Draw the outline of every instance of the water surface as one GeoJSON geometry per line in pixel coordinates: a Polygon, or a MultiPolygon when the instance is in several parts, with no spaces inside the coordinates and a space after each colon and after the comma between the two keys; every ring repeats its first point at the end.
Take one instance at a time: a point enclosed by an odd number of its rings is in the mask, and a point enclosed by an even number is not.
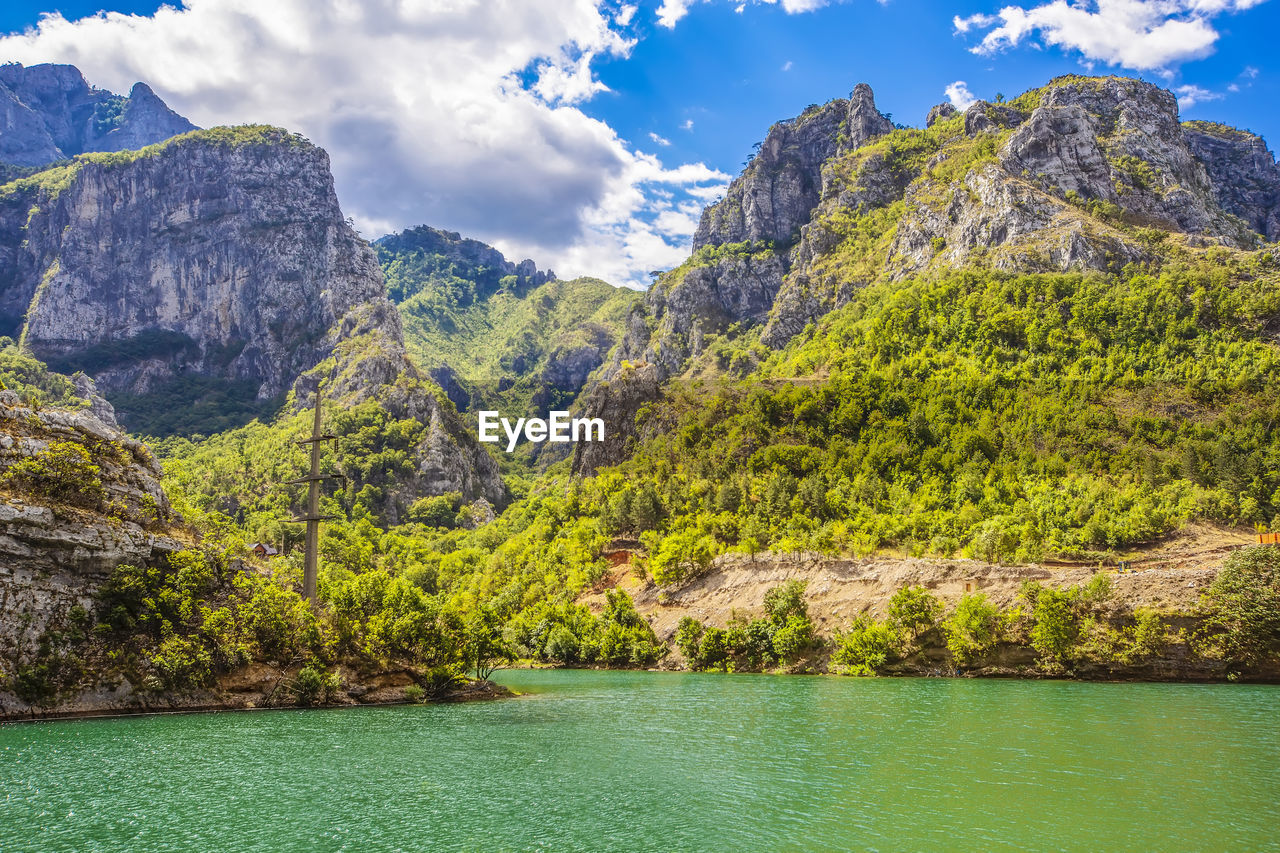
{"type": "Polygon", "coordinates": [[[568,671],[511,671],[496,678],[531,695],[515,700],[460,705],[204,714],[0,726],[0,850],[185,850],[430,849],[434,850],[1261,849],[1276,846],[1280,800],[1280,688],[1270,686],[1133,684],[927,679],[853,679],[568,671]]]}

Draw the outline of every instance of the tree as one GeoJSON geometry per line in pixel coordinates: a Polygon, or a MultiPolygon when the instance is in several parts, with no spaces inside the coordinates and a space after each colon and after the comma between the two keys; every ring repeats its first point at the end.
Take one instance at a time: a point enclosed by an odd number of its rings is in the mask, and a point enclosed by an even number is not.
{"type": "Polygon", "coordinates": [[[1033,625],[1030,632],[1031,645],[1043,657],[1060,663],[1070,656],[1071,651],[1079,636],[1079,627],[1073,607],[1076,598],[1075,591],[1040,588],[1035,598],[1033,613],[1033,625]]]}
{"type": "Polygon", "coordinates": [[[966,665],[995,646],[1000,634],[1000,614],[998,608],[989,602],[984,593],[969,593],[963,597],[943,625],[948,650],[957,663],[966,665]]]}
{"type": "Polygon", "coordinates": [[[496,618],[490,611],[483,610],[469,617],[466,624],[463,652],[465,661],[469,669],[475,673],[477,679],[488,680],[494,671],[509,663],[512,657],[511,652],[504,640],[496,618]]]}
{"type": "Polygon", "coordinates": [[[942,602],[922,586],[908,586],[898,590],[891,599],[888,610],[889,624],[907,639],[912,640],[935,626],[944,609],[942,602]]]}
{"type": "Polygon", "coordinates": [[[851,675],[868,676],[876,674],[895,652],[896,640],[895,633],[887,623],[878,621],[865,613],[857,618],[847,632],[836,635],[836,649],[831,659],[838,672],[851,675]]]}
{"type": "Polygon", "coordinates": [[[808,618],[807,607],[804,598],[807,582],[792,579],[765,592],[763,604],[767,617],[777,626],[784,626],[791,617],[808,618]]]}
{"type": "Polygon", "coordinates": [[[1205,626],[1216,635],[1216,641],[1223,658],[1232,664],[1251,664],[1275,655],[1280,649],[1280,547],[1256,546],[1234,552],[1227,559],[1207,592],[1209,615],[1205,626]]]}
{"type": "Polygon", "coordinates": [[[675,642],[681,653],[693,666],[697,661],[700,644],[704,630],[702,623],[692,617],[687,616],[680,618],[675,636],[675,642]]]}

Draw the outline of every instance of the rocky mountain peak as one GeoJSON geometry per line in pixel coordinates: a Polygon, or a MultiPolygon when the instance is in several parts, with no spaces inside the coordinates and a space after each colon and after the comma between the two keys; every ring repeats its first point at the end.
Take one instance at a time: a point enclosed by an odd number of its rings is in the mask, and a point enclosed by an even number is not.
{"type": "Polygon", "coordinates": [[[949,104],[931,109],[926,128],[896,128],[876,109],[870,88],[860,84],[846,101],[833,101],[773,126],[757,154],[719,202],[705,210],[690,259],[661,278],[646,297],[645,316],[637,317],[605,378],[622,377],[621,364],[653,365],[662,378],[682,372],[697,357],[708,334],[759,326],[762,344],[777,349],[870,283],[968,266],[1015,271],[1116,270],[1131,262],[1158,260],[1155,247],[1168,236],[1191,249],[1215,246],[1246,250],[1280,235],[1280,168],[1262,140],[1244,131],[1203,122],[1180,123],[1176,96],[1158,86],[1131,78],[1070,75],[1004,103],[977,101],[960,116],[949,104]]]}
{"type": "Polygon", "coordinates": [[[13,63],[0,66],[0,162],[22,166],[40,166],[88,152],[116,151],[140,148],[195,129],[194,125],[173,111],[144,83],[135,84],[128,98],[90,86],[76,67],[68,65],[44,64],[29,66],[13,63]]]}
{"type": "Polygon", "coordinates": [[[876,109],[871,86],[859,82],[848,100],[835,99],[822,106],[812,105],[799,116],[772,126],[746,170],[731,184],[723,200],[705,209],[693,240],[694,249],[747,241],[791,245],[798,237],[798,231],[820,198],[822,187],[822,165],[841,151],[858,148],[869,140],[894,129],[891,122],[876,109]]]}

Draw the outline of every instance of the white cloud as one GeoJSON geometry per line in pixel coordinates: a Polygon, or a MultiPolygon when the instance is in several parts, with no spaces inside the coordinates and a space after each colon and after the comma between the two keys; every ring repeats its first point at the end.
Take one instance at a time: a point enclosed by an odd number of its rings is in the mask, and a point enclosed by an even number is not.
{"type": "Polygon", "coordinates": [[[1162,70],[1211,54],[1219,34],[1212,21],[1220,15],[1250,9],[1266,0],[1054,0],[1048,3],[1027,7],[1010,5],[1000,9],[996,15],[977,14],[952,20],[956,31],[963,34],[973,30],[989,30],[972,52],[984,55],[994,54],[1035,38],[1046,45],[1079,52],[1087,63],[1096,62],[1144,70],[1162,70]]]}
{"type": "Polygon", "coordinates": [[[654,132],[649,132],[649,138],[656,144],[663,147],[667,147],[671,145],[670,140],[665,138],[654,132]]]}
{"type": "Polygon", "coordinates": [[[953,26],[958,33],[966,33],[973,29],[984,29],[995,25],[1000,20],[998,16],[981,14],[975,14],[968,17],[955,16],[953,19],[953,26]]]}
{"type": "Polygon", "coordinates": [[[1225,96],[1221,93],[1211,91],[1196,85],[1187,84],[1177,87],[1175,91],[1181,109],[1189,109],[1202,102],[1220,100],[1225,96]]]}
{"type": "Polygon", "coordinates": [[[410,0],[186,0],[181,7],[162,6],[152,17],[109,13],[70,22],[56,14],[44,17],[36,29],[0,38],[0,57],[25,63],[64,62],[78,65],[91,83],[120,92],[143,79],[180,112],[202,126],[265,121],[302,133],[329,151],[343,208],[369,236],[423,223],[444,227],[494,243],[510,255],[533,257],[562,275],[593,274],[621,283],[647,281],[646,272],[688,252],[687,240],[669,241],[654,224],[658,189],[675,194],[677,205],[723,185],[729,177],[696,163],[670,168],[630,147],[604,122],[591,118],[576,106],[605,88],[592,71],[598,58],[627,56],[634,43],[616,27],[635,12],[602,10],[595,0],[541,0],[537,3],[410,0]]]}
{"type": "Polygon", "coordinates": [[[781,71],[786,72],[790,71],[793,66],[793,62],[789,60],[781,67],[781,71]]]}
{"type": "MultiPolygon", "coordinates": [[[[691,6],[698,2],[707,3],[713,0],[663,0],[656,13],[659,25],[668,28],[674,28],[678,22],[688,14],[691,6]]],[[[781,5],[787,14],[799,14],[814,11],[845,0],[750,0],[750,5],[781,5]]],[[[738,2],[733,11],[742,15],[749,2],[738,2]]],[[[876,0],[883,5],[888,0],[876,0]]]]}
{"type": "Polygon", "coordinates": [[[689,7],[694,0],[663,0],[657,12],[657,18],[659,25],[668,28],[674,28],[678,21],[687,15],[689,7]]]}
{"type": "Polygon", "coordinates": [[[694,124],[693,119],[686,119],[680,126],[680,128],[686,131],[692,131],[694,124]]]}
{"type": "Polygon", "coordinates": [[[1256,79],[1259,75],[1259,69],[1254,66],[1246,66],[1240,76],[1241,78],[1256,79]]]}
{"type": "Polygon", "coordinates": [[[952,105],[958,110],[963,111],[968,109],[968,107],[978,100],[969,90],[965,81],[959,80],[949,85],[945,89],[945,93],[952,105]]]}
{"type": "Polygon", "coordinates": [[[615,19],[616,24],[620,26],[625,27],[629,25],[633,19],[638,7],[635,5],[623,5],[616,14],[615,19]]]}

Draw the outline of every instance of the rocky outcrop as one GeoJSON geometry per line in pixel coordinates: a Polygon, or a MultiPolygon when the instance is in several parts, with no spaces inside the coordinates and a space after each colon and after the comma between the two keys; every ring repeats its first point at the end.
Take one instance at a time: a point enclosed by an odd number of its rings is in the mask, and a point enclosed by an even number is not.
{"type": "Polygon", "coordinates": [[[195,129],[194,125],[172,110],[144,83],[137,83],[127,98],[90,86],[75,66],[47,64],[25,67],[17,62],[0,66],[0,162],[36,167],[84,153],[138,149],[195,129]]]}
{"type": "Polygon", "coordinates": [[[463,237],[457,233],[422,225],[377,239],[373,245],[381,263],[388,264],[405,259],[423,266],[427,276],[396,278],[392,281],[389,295],[394,302],[401,303],[431,283],[430,276],[450,277],[474,284],[474,292],[466,296],[470,299],[481,299],[497,292],[504,287],[513,292],[521,293],[556,279],[554,272],[538,270],[533,260],[526,259],[517,263],[509,261],[500,251],[480,241],[463,237]]]}
{"type": "Polygon", "coordinates": [[[94,593],[113,568],[122,563],[149,564],[182,547],[175,535],[174,519],[159,481],[161,472],[147,448],[85,410],[35,409],[21,405],[13,392],[0,390],[0,659],[12,666],[26,661],[47,629],[61,627],[75,606],[92,612],[94,593]],[[60,468],[51,475],[58,492],[32,491],[14,467],[57,451],[80,448],[93,468],[60,468]]]}
{"type": "Polygon", "coordinates": [[[1280,239],[1280,166],[1262,138],[1252,133],[1215,123],[1198,121],[1183,123],[1183,136],[1190,150],[1205,168],[1211,181],[1214,198],[1224,211],[1239,217],[1253,230],[1272,241],[1280,239]]]}
{"type": "MultiPolygon", "coordinates": [[[[271,127],[241,127],[187,133],[145,153],[102,160],[90,156],[10,185],[0,197],[0,330],[59,371],[88,373],[103,416],[111,409],[96,393],[163,401],[193,379],[232,388],[248,386],[264,406],[294,391],[295,405],[309,405],[317,379],[329,379],[326,394],[348,405],[373,398],[397,418],[416,418],[430,429],[415,458],[420,476],[403,484],[406,494],[388,510],[393,522],[397,507],[421,496],[453,492],[503,505],[506,495],[494,461],[478,445],[450,406],[442,404],[406,355],[399,313],[387,297],[377,257],[341,214],[326,153],[303,139],[271,127]]],[[[131,410],[122,410],[121,417],[129,426],[131,410]]]]}
{"type": "Polygon", "coordinates": [[[1212,178],[1193,148],[1196,142],[1179,124],[1176,98],[1169,92],[1142,81],[1113,77],[1095,78],[1065,77],[1040,91],[1031,112],[979,101],[965,113],[967,137],[987,136],[1000,142],[994,159],[976,163],[956,187],[925,180],[913,185],[906,195],[907,207],[886,262],[896,276],[913,274],[933,265],[958,266],[978,260],[997,268],[1013,270],[1117,269],[1148,254],[1132,231],[1144,227],[1191,235],[1196,239],[1242,248],[1255,246],[1260,235],[1218,203],[1240,181],[1223,168],[1212,178]]]}
{"type": "Polygon", "coordinates": [[[945,102],[931,107],[926,119],[926,127],[931,127],[937,122],[949,119],[958,114],[958,110],[950,103],[945,102]]]}
{"type": "Polygon", "coordinates": [[[891,122],[876,110],[871,86],[860,82],[848,100],[836,99],[821,107],[811,107],[795,119],[774,124],[746,171],[731,184],[723,200],[705,210],[694,238],[694,249],[747,241],[773,243],[780,250],[794,243],[823,191],[822,170],[824,163],[841,152],[858,148],[871,139],[894,129],[891,122]]]}
{"type": "Polygon", "coordinates": [[[354,309],[385,298],[376,258],[341,216],[325,152],[299,138],[271,128],[200,132],[175,140],[153,155],[108,163],[77,161],[55,185],[33,178],[0,202],[0,332],[20,339],[39,357],[64,370],[83,369],[107,392],[146,393],[159,383],[189,373],[255,383],[260,400],[283,394],[298,375],[329,355],[335,343],[329,331],[354,309]]]}
{"type": "Polygon", "coordinates": [[[640,426],[637,422],[637,414],[644,405],[656,399],[660,393],[662,377],[654,365],[647,364],[637,367],[627,365],[609,381],[600,382],[591,388],[583,405],[590,416],[601,418],[605,424],[605,440],[601,442],[584,442],[575,444],[572,464],[573,472],[588,475],[603,467],[619,463],[630,456],[640,435],[640,426]]]}
{"type": "Polygon", "coordinates": [[[829,190],[829,173],[823,170],[829,161],[893,130],[892,122],[876,109],[871,87],[860,82],[847,99],[836,99],[822,106],[812,106],[796,118],[773,125],[745,172],[731,183],[724,199],[705,209],[694,237],[694,258],[659,279],[645,299],[652,324],[633,322],[605,376],[617,376],[623,360],[639,360],[655,364],[662,379],[679,371],[687,360],[700,352],[702,335],[723,332],[736,323],[745,328],[764,322],[773,308],[792,260],[791,246],[796,243],[819,201],[829,190]]]}

